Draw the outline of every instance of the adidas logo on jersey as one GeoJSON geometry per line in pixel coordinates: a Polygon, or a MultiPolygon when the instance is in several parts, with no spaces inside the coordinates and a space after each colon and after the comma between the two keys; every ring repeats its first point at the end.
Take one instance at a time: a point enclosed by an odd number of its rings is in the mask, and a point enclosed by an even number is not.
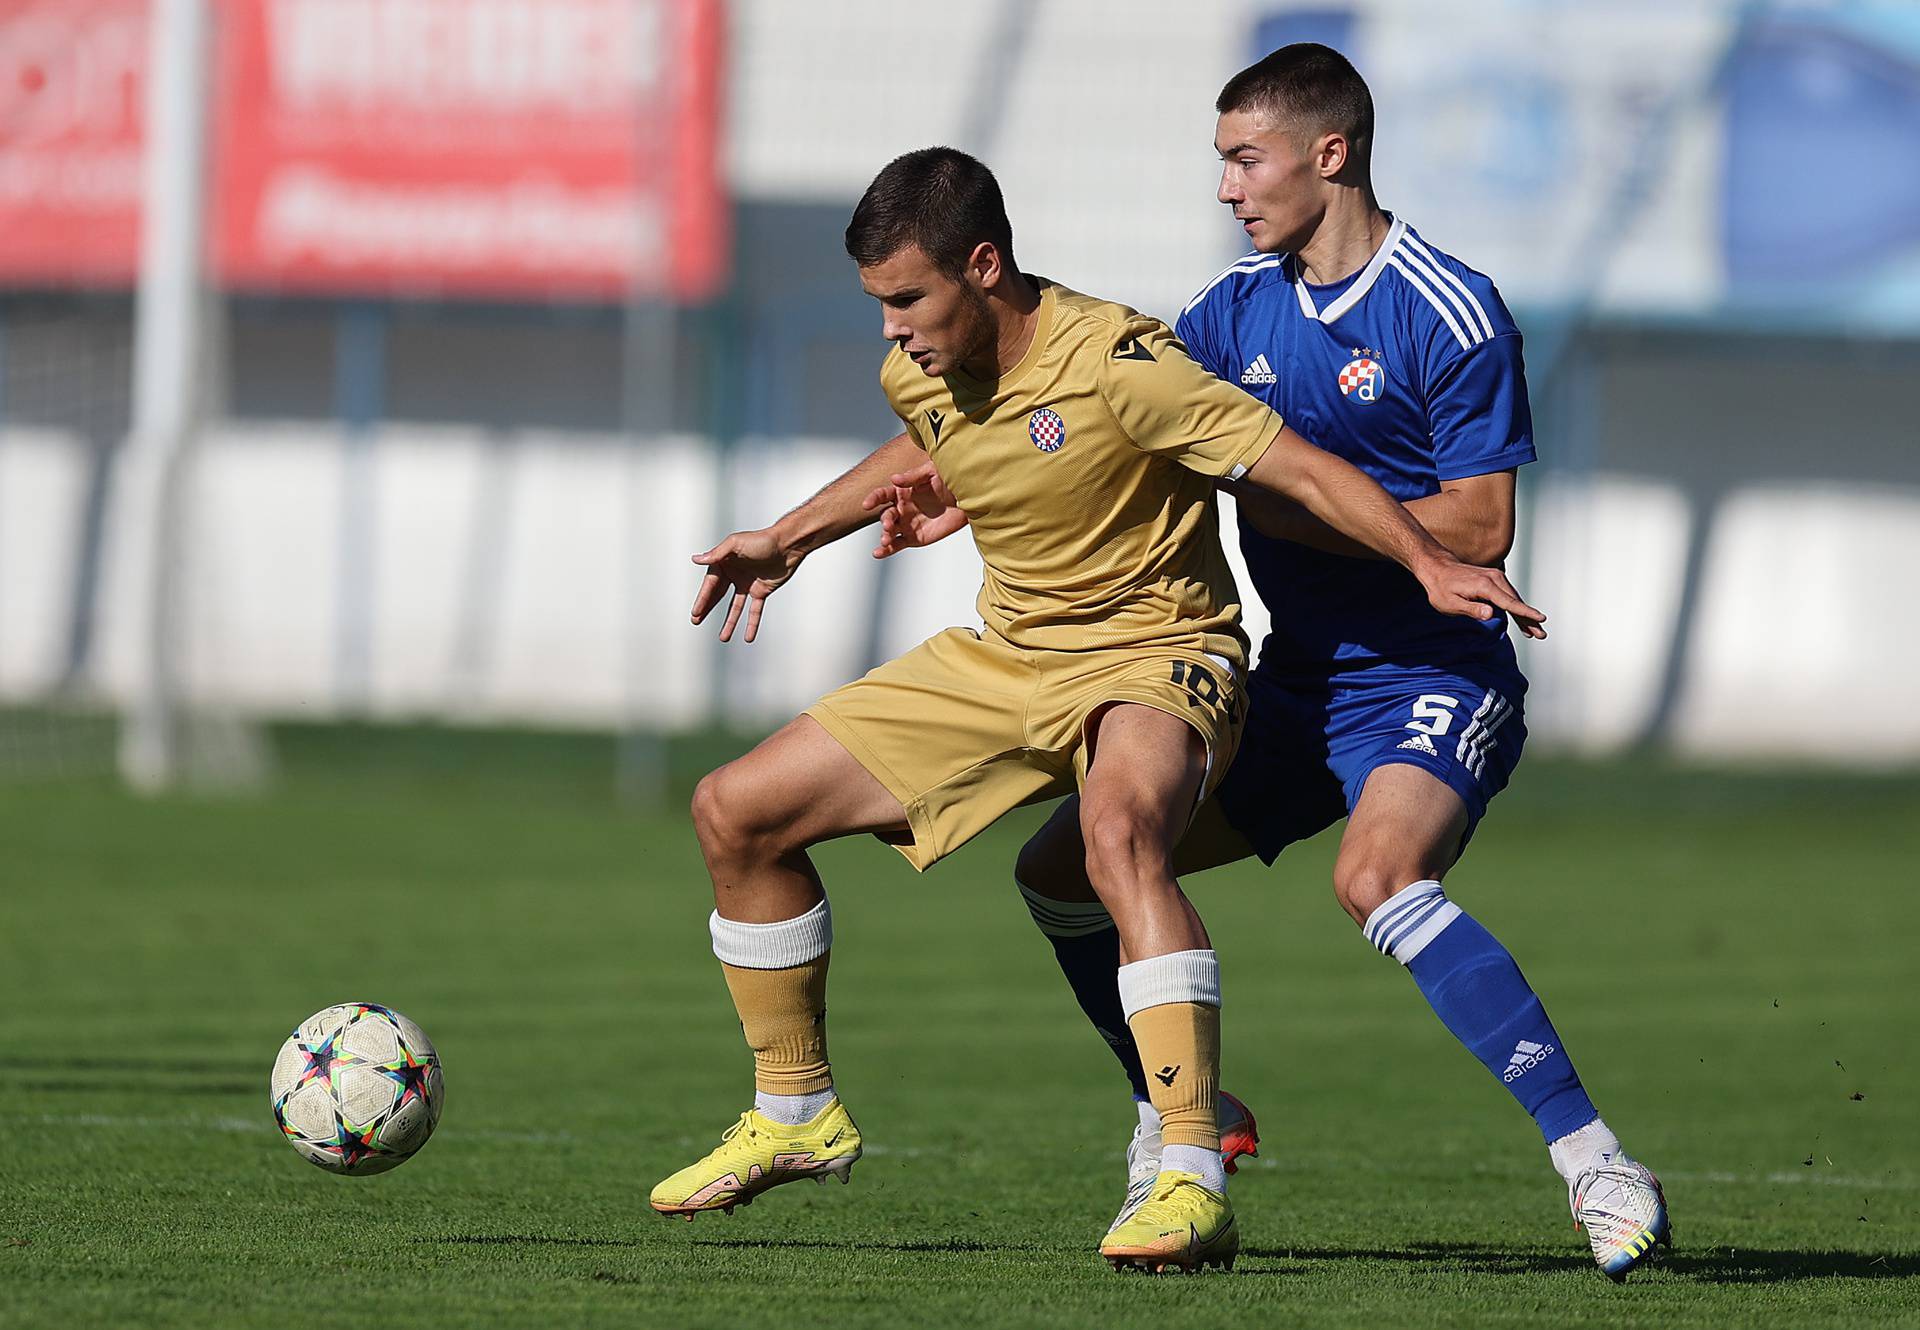
{"type": "Polygon", "coordinates": [[[1425,733],[1417,733],[1395,746],[1399,749],[1417,751],[1432,756],[1437,756],[1437,751],[1430,738],[1425,733]]]}
{"type": "Polygon", "coordinates": [[[1245,367],[1239,381],[1244,385],[1270,385],[1277,382],[1277,376],[1263,352],[1245,367]]]}
{"type": "Polygon", "coordinates": [[[1503,1075],[1503,1080],[1509,1084],[1556,1052],[1556,1047],[1550,1043],[1545,1045],[1522,1039],[1517,1042],[1515,1050],[1503,1075]]]}

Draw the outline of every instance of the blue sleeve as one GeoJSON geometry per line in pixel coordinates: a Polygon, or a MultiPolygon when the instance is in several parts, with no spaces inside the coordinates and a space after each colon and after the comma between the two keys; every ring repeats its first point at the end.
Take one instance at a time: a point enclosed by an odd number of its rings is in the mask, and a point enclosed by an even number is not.
{"type": "Polygon", "coordinates": [[[1214,331],[1205,318],[1206,302],[1182,313],[1175,326],[1175,335],[1186,347],[1190,356],[1217,377],[1233,382],[1227,371],[1223,370],[1223,360],[1214,331]]]}
{"type": "Polygon", "coordinates": [[[1428,407],[1437,479],[1457,479],[1509,469],[1536,459],[1520,335],[1516,332],[1501,334],[1468,349],[1444,367],[1429,390],[1428,407]]]}

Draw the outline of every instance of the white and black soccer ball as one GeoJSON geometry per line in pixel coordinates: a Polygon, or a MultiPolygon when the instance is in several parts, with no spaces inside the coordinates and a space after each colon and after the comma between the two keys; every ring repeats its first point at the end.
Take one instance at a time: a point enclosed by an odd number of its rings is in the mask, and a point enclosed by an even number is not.
{"type": "Polygon", "coordinates": [[[397,1167],[421,1148],[434,1130],[443,1106],[445,1088],[437,1052],[420,1027],[400,1013],[378,1004],[355,1002],[326,1007],[301,1023],[280,1049],[271,1076],[272,1107],[278,1127],[301,1155],[323,1169],[340,1174],[369,1175],[397,1167]]]}

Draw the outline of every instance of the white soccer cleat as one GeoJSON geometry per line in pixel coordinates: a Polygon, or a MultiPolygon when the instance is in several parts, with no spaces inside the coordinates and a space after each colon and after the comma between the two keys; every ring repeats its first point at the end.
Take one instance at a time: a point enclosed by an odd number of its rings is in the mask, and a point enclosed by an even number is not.
{"type": "MultiPolygon", "coordinates": [[[[1160,1132],[1137,1122],[1127,1149],[1128,1186],[1124,1203],[1109,1228],[1109,1234],[1121,1227],[1151,1197],[1154,1184],[1160,1173],[1163,1144],[1160,1132]]],[[[1237,1171],[1237,1159],[1243,1156],[1257,1156],[1258,1139],[1256,1122],[1250,1110],[1234,1096],[1223,1091],[1218,1094],[1217,1106],[1223,1164],[1229,1174],[1237,1171]]]]}
{"type": "Polygon", "coordinates": [[[1657,1259],[1671,1244],[1671,1227],[1663,1192],[1657,1177],[1643,1165],[1620,1153],[1604,1164],[1584,1170],[1568,1189],[1575,1227],[1585,1227],[1597,1265],[1611,1280],[1622,1282],[1632,1270],[1657,1259]]]}
{"type": "Polygon", "coordinates": [[[1151,1195],[1153,1186],[1160,1173],[1160,1161],[1163,1147],[1161,1133],[1156,1129],[1151,1130],[1143,1123],[1137,1123],[1126,1151],[1128,1185],[1123,1206],[1109,1226],[1109,1234],[1121,1227],[1151,1195]]]}

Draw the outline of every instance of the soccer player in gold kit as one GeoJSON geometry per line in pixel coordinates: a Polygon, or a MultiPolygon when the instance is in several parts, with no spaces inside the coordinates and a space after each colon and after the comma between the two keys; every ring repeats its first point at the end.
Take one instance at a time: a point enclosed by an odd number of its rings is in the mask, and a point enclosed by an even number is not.
{"type": "Polygon", "coordinates": [[[727,598],[723,640],[744,620],[751,641],[766,601],[810,552],[875,520],[864,501],[891,476],[933,460],[971,525],[984,566],[979,629],[950,629],[825,698],[752,751],[702,780],[692,814],[715,894],[711,939],[755,1059],[756,1101],[712,1153],[657,1185],[650,1203],[664,1214],[730,1209],[785,1181],[849,1174],[861,1141],[830,1077],[823,1017],[832,917],[807,847],[856,832],[877,834],[923,871],[1014,807],[1078,789],[1089,876],[1120,932],[1122,999],[1163,1125],[1162,1170],[1150,1200],[1100,1245],[1115,1265],[1229,1265],[1239,1245],[1218,1152],[1219,972],[1205,929],[1171,873],[1172,848],[1232,757],[1243,718],[1247,645],[1213,507],[1216,480],[1239,479],[1286,496],[1347,536],[1409,568],[1441,611],[1484,619],[1501,610],[1536,628],[1541,620],[1498,572],[1458,562],[1365,474],[1292,433],[1270,408],[1198,367],[1162,322],[1018,270],[999,186],[981,162],[948,148],[903,155],[879,173],[853,214],[846,243],[892,343],[881,385],[907,430],[772,527],[732,535],[694,560],[707,569],[692,611],[696,623],[727,598]]]}

